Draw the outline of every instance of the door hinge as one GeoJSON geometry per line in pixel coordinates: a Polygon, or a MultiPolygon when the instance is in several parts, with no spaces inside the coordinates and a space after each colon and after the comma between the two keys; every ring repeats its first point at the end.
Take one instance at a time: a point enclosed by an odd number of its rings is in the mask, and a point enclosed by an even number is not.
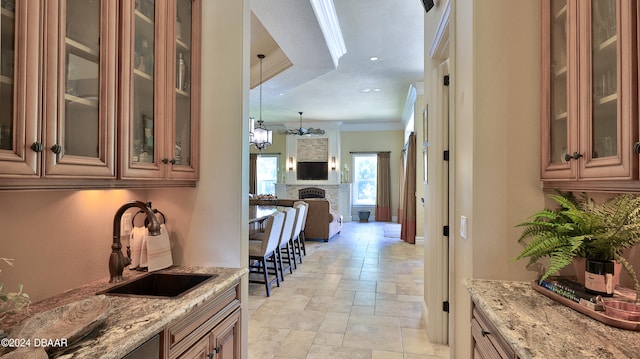
{"type": "Polygon", "coordinates": [[[448,238],[449,234],[449,227],[450,226],[447,225],[443,226],[443,236],[447,236],[448,238]]]}
{"type": "Polygon", "coordinates": [[[442,306],[442,310],[445,312],[449,313],[449,302],[447,301],[443,301],[442,306]]]}
{"type": "Polygon", "coordinates": [[[450,155],[450,154],[449,150],[445,150],[443,153],[443,160],[445,161],[449,161],[450,155]]]}
{"type": "Polygon", "coordinates": [[[445,86],[449,86],[450,84],[450,77],[449,75],[445,75],[443,81],[443,85],[445,86]]]}

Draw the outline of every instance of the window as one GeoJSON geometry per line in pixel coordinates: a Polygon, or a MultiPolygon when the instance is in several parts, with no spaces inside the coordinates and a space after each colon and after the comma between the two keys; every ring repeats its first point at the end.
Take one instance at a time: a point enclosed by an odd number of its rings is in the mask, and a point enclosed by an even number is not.
{"type": "Polygon", "coordinates": [[[376,205],[377,181],[377,154],[353,154],[353,205],[376,205]]]}
{"type": "Polygon", "coordinates": [[[257,177],[256,190],[257,194],[275,194],[275,183],[277,183],[278,175],[278,157],[275,155],[259,155],[257,158],[256,169],[257,177]]]}

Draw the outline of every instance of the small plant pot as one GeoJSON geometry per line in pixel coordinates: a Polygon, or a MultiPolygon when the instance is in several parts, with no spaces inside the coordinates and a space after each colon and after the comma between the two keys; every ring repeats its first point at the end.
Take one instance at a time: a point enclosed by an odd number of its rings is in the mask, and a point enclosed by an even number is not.
{"type": "Polygon", "coordinates": [[[369,217],[370,215],[370,211],[358,211],[359,221],[362,222],[368,222],[369,217]]]}
{"type": "Polygon", "coordinates": [[[609,260],[603,260],[591,259],[587,258],[585,265],[585,287],[587,291],[591,293],[609,297],[613,295],[618,279],[613,277],[619,275],[619,271],[614,270],[614,262],[609,260]]]}

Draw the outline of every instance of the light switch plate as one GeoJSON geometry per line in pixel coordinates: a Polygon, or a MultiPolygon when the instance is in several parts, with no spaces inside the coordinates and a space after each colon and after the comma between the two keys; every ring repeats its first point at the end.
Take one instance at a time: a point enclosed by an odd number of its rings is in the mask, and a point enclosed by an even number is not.
{"type": "Polygon", "coordinates": [[[467,237],[467,217],[465,216],[461,216],[460,219],[460,236],[464,239],[468,238],[467,237]]]}

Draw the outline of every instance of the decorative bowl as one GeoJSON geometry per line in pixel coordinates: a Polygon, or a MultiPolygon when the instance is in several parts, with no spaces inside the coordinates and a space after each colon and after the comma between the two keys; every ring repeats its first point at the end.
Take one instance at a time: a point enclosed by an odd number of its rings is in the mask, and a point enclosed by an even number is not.
{"type": "Polygon", "coordinates": [[[609,301],[604,301],[605,314],[611,317],[631,321],[640,321],[640,304],[632,302],[617,300],[611,300],[609,301]]]}

